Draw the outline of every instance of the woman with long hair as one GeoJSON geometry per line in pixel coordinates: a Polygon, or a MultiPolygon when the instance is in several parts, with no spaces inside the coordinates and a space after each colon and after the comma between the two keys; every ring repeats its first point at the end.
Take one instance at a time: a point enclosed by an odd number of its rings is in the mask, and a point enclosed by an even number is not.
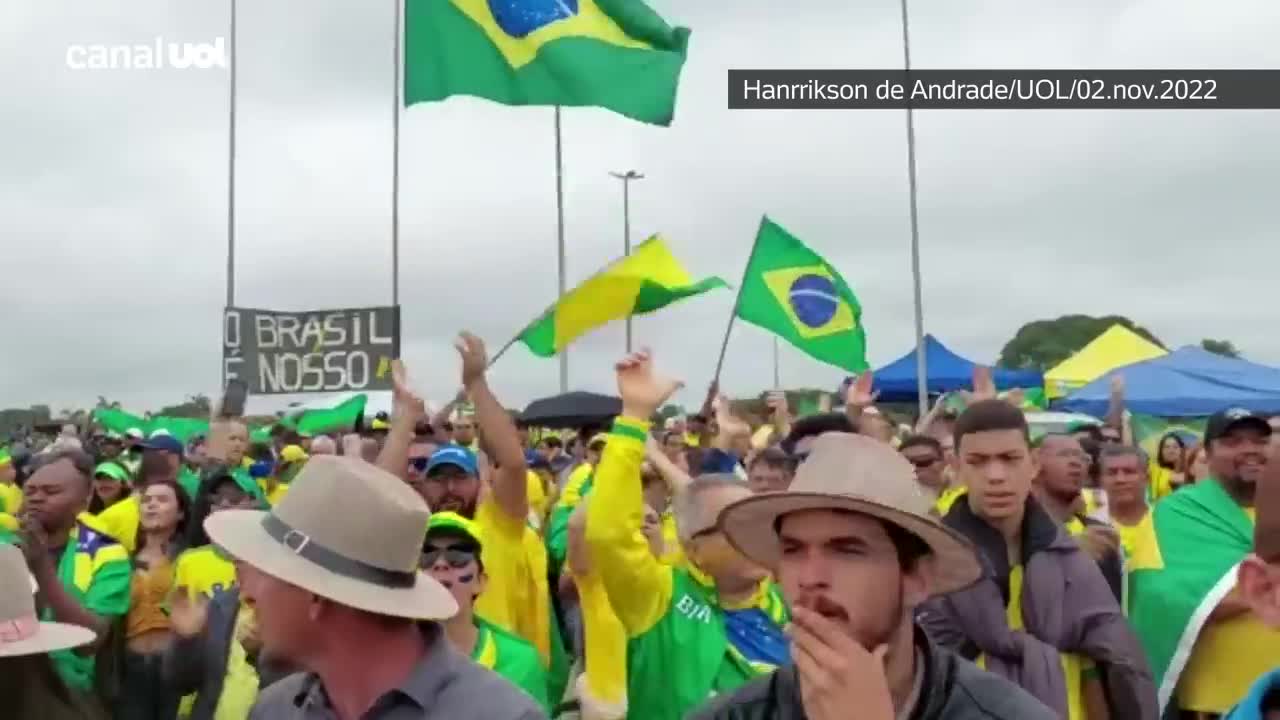
{"type": "Polygon", "coordinates": [[[93,492],[88,511],[96,515],[107,508],[128,497],[131,491],[131,484],[128,471],[120,464],[110,461],[99,463],[94,469],[93,492]]]}
{"type": "Polygon", "coordinates": [[[1209,477],[1209,471],[1206,453],[1203,445],[1197,444],[1188,450],[1185,460],[1185,472],[1175,476],[1172,480],[1175,488],[1193,484],[1209,477]]]}
{"type": "Polygon", "coordinates": [[[1174,481],[1176,475],[1183,473],[1185,468],[1186,443],[1176,431],[1164,434],[1156,448],[1156,453],[1149,463],[1150,487],[1150,501],[1153,503],[1170,494],[1176,489],[1174,481]]]}
{"type": "Polygon", "coordinates": [[[193,514],[187,495],[175,480],[164,479],[150,482],[141,493],[137,548],[133,557],[134,569],[131,581],[131,604],[125,627],[125,649],[121,692],[115,716],[116,720],[171,720],[176,715],[180,698],[163,679],[161,671],[163,653],[168,645],[172,630],[167,610],[167,601],[173,585],[175,561],[185,545],[188,524],[193,514]]]}
{"type": "Polygon", "coordinates": [[[23,555],[15,545],[0,545],[0,696],[3,700],[3,714],[4,718],[51,720],[89,720],[96,715],[77,694],[70,691],[55,670],[48,652],[86,645],[94,641],[94,633],[86,628],[60,623],[39,621],[36,611],[33,583],[23,555]]]}

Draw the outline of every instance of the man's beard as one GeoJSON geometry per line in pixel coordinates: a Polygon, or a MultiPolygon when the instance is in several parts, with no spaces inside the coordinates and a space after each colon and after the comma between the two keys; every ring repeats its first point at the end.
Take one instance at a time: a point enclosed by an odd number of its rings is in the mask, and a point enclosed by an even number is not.
{"type": "Polygon", "coordinates": [[[465,499],[460,496],[452,494],[447,494],[440,500],[439,507],[435,510],[442,511],[449,511],[454,512],[468,519],[473,519],[477,508],[477,503],[475,499],[469,500],[465,499]]]}

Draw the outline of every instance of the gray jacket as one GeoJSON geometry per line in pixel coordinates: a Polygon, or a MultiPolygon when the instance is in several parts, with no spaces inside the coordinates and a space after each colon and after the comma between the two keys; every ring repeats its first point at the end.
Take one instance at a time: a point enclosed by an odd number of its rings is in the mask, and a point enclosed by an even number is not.
{"type": "MultiPolygon", "coordinates": [[[[916,631],[916,644],[924,660],[923,667],[916,670],[924,673],[916,705],[910,716],[910,720],[1059,720],[1055,713],[1010,682],[987,672],[932,643],[922,631],[916,631]]],[[[794,666],[755,680],[729,695],[720,697],[688,716],[688,720],[805,720],[806,716],[801,699],[799,681],[794,666]]]]}
{"type": "MultiPolygon", "coordinates": [[[[230,650],[240,604],[238,587],[216,592],[210,601],[204,632],[197,637],[186,639],[173,636],[162,658],[162,673],[165,681],[182,695],[198,693],[189,720],[212,720],[222,693],[230,650]]],[[[259,661],[258,667],[261,688],[287,675],[287,670],[274,663],[259,661]]]]}
{"type": "MultiPolygon", "coordinates": [[[[546,714],[536,701],[505,679],[457,652],[448,641],[438,625],[427,623],[420,627],[428,646],[427,653],[400,686],[379,698],[364,716],[364,720],[546,720],[546,714]]],[[[251,712],[248,720],[330,720],[334,717],[319,677],[310,673],[300,673],[288,677],[263,692],[251,712]]]]}

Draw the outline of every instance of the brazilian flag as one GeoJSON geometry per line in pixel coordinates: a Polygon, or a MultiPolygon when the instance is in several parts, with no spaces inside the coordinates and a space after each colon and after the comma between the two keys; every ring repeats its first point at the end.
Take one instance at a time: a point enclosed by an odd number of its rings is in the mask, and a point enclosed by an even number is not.
{"type": "Polygon", "coordinates": [[[679,76],[686,56],[689,30],[670,26],[640,0],[405,0],[404,104],[442,100],[455,95],[477,96],[507,105],[599,106],[645,123],[666,126],[672,122],[679,76]]]}
{"type": "Polygon", "coordinates": [[[866,337],[861,322],[861,307],[853,291],[834,268],[820,256],[766,216],[762,220],[742,284],[735,312],[738,318],[772,332],[819,361],[856,373],[866,370],[866,337]]]}

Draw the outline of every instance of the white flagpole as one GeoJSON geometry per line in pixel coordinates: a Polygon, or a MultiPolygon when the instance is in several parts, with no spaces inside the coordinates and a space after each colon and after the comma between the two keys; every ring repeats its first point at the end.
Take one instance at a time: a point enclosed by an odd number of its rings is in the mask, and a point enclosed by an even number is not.
{"type": "MultiPolygon", "coordinates": [[[[567,290],[566,253],[564,230],[564,212],[561,119],[561,107],[556,105],[554,111],[556,189],[558,268],[558,297],[563,298],[567,290]]],[[[568,393],[568,347],[559,352],[559,384],[561,393],[568,393]]]]}
{"type": "MultiPolygon", "coordinates": [[[[238,45],[237,44],[237,0],[230,0],[229,35],[230,52],[229,65],[228,161],[227,210],[226,300],[226,308],[235,307],[235,233],[236,229],[235,216],[236,194],[236,126],[238,45]]],[[[222,386],[226,385],[226,362],[221,362],[222,386]]]]}
{"type": "MultiPolygon", "coordinates": [[[[920,417],[924,417],[928,411],[927,380],[927,361],[925,355],[924,330],[917,205],[917,183],[913,111],[908,101],[906,112],[907,149],[910,215],[912,274],[913,280],[918,384],[917,382],[918,402],[920,417]]],[[[909,29],[907,0],[901,0],[904,61],[904,69],[910,71],[909,29]]]]}
{"type": "Polygon", "coordinates": [[[394,33],[394,78],[392,123],[393,123],[391,211],[392,277],[392,299],[393,305],[399,306],[399,260],[400,256],[399,239],[400,142],[400,130],[402,79],[402,0],[392,0],[395,6],[394,33]]]}

